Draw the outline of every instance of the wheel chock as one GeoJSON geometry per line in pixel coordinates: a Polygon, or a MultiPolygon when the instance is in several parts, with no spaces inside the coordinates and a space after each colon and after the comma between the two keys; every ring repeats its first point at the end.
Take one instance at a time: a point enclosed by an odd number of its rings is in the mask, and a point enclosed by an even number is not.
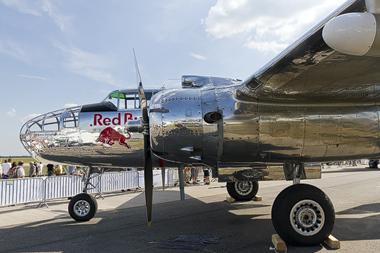
{"type": "Polygon", "coordinates": [[[260,196],[255,196],[253,199],[253,201],[262,201],[262,197],[260,196]]]}
{"type": "Polygon", "coordinates": [[[231,203],[236,201],[234,198],[230,197],[226,197],[226,201],[231,203]]]}
{"type": "Polygon", "coordinates": [[[334,236],[330,235],[329,236],[329,237],[323,242],[327,245],[332,249],[340,249],[340,241],[335,238],[334,236]]]}
{"type": "Polygon", "coordinates": [[[272,237],[272,242],[276,250],[283,251],[287,250],[286,249],[286,245],[285,243],[278,234],[273,234],[272,237]]]}

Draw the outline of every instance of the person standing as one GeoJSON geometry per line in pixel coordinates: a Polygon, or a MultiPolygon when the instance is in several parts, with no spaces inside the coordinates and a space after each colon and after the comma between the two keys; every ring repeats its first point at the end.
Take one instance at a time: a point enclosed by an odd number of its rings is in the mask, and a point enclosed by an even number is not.
{"type": "Polygon", "coordinates": [[[47,168],[48,176],[52,176],[52,175],[54,172],[54,165],[52,164],[47,164],[47,168]]]}
{"type": "Polygon", "coordinates": [[[33,162],[30,162],[29,177],[35,177],[36,175],[36,167],[33,162]]]}
{"type": "Polygon", "coordinates": [[[37,176],[42,176],[43,165],[41,161],[39,165],[38,163],[37,170],[37,176]]]}
{"type": "Polygon", "coordinates": [[[13,162],[10,169],[8,170],[7,174],[8,178],[17,178],[17,163],[15,162],[13,162]]]}
{"type": "Polygon", "coordinates": [[[10,159],[12,158],[8,159],[8,163],[6,159],[5,162],[2,166],[3,174],[3,178],[8,178],[8,172],[9,170],[12,166],[12,159],[10,159]]]}
{"type": "Polygon", "coordinates": [[[72,175],[73,173],[76,169],[76,167],[72,165],[70,165],[69,168],[69,175],[72,175]]]}
{"type": "Polygon", "coordinates": [[[17,178],[24,178],[25,176],[25,171],[23,167],[24,163],[23,161],[19,161],[18,163],[17,172],[16,170],[17,178]]]}
{"type": "Polygon", "coordinates": [[[84,174],[84,170],[83,172],[82,167],[78,166],[76,168],[72,173],[72,175],[73,175],[77,176],[82,177],[82,174],[84,174]]]}
{"type": "Polygon", "coordinates": [[[210,184],[210,172],[208,168],[204,169],[203,169],[205,181],[205,184],[208,185],[210,184]]]}
{"type": "Polygon", "coordinates": [[[61,176],[63,171],[62,166],[63,165],[56,165],[55,170],[55,175],[57,176],[61,176]]]}
{"type": "MultiPolygon", "coordinates": [[[[3,177],[3,173],[2,164],[0,167],[0,179],[4,178],[3,177]]],[[[0,165],[2,161],[2,160],[0,157],[0,165]]]]}

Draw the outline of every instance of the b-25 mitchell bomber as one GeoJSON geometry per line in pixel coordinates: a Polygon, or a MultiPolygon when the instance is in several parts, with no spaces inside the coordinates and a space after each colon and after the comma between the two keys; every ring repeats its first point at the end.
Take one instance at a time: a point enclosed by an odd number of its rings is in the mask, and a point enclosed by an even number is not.
{"type": "MultiPolygon", "coordinates": [[[[335,218],[333,205],[325,193],[316,187],[300,183],[300,179],[311,178],[305,164],[380,157],[380,119],[379,115],[380,83],[380,0],[353,0],[345,4],[313,28],[253,75],[245,80],[197,76],[182,76],[182,88],[160,90],[151,97],[149,108],[147,103],[150,92],[144,90],[139,77],[139,95],[141,114],[129,116],[120,110],[120,102],[109,112],[106,105],[85,106],[62,111],[51,118],[57,122],[59,129],[46,131],[43,116],[26,123],[21,132],[21,140],[30,152],[38,158],[69,164],[80,164],[96,167],[120,166],[129,167],[129,159],[119,158],[127,155],[134,146],[134,141],[139,141],[140,163],[145,172],[146,198],[149,223],[151,219],[152,202],[151,173],[154,160],[176,164],[180,169],[186,166],[211,166],[220,177],[227,181],[230,194],[237,198],[252,197],[251,193],[257,191],[257,181],[276,178],[265,167],[274,165],[282,166],[281,172],[287,180],[293,180],[293,185],[285,189],[277,196],[272,208],[272,222],[278,234],[287,242],[294,245],[315,245],[324,241],[333,230],[335,218]],[[133,124],[145,137],[137,140],[128,132],[129,120],[137,120],[142,116],[141,123],[133,124]],[[109,146],[118,141],[118,148],[111,152],[109,146]],[[65,128],[66,123],[74,124],[72,128],[65,128]],[[33,131],[32,124],[40,128],[33,131]],[[112,164],[104,164],[105,159],[112,164]],[[98,141],[105,145],[96,145],[98,141]]],[[[118,93],[118,100],[122,102],[122,94],[118,93]]]]}

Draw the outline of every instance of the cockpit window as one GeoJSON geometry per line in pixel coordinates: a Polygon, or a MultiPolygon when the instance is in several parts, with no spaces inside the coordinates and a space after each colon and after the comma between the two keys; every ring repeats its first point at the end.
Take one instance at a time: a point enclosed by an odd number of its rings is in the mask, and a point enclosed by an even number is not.
{"type": "Polygon", "coordinates": [[[119,109],[133,109],[138,108],[138,94],[136,93],[120,93],[119,105],[119,109]]]}
{"type": "Polygon", "coordinates": [[[106,102],[110,102],[115,105],[116,108],[118,105],[118,97],[119,91],[117,90],[115,91],[114,91],[108,95],[109,96],[102,101],[106,102]]]}
{"type": "MultiPolygon", "coordinates": [[[[112,92],[108,95],[108,97],[103,101],[106,102],[110,102],[115,105],[118,109],[119,110],[132,109],[136,109],[140,108],[139,97],[139,95],[137,91],[129,92],[121,91],[117,90],[112,92]]],[[[145,95],[147,100],[147,104],[149,107],[150,100],[153,94],[152,92],[146,92],[145,95]]]]}

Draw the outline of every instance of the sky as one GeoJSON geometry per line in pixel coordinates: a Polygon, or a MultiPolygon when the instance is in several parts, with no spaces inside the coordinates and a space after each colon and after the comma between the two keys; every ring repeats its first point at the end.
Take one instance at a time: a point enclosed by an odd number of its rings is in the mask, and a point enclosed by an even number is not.
{"type": "Polygon", "coordinates": [[[19,133],[22,126],[26,121],[41,114],[67,107],[99,102],[105,98],[109,92],[118,89],[131,89],[137,87],[133,49],[135,50],[144,88],[180,87],[181,75],[202,75],[246,79],[317,23],[345,2],[345,0],[265,0],[100,0],[96,1],[72,0],[0,0],[0,83],[1,87],[0,112],[0,156],[29,155],[19,141],[19,133]]]}

